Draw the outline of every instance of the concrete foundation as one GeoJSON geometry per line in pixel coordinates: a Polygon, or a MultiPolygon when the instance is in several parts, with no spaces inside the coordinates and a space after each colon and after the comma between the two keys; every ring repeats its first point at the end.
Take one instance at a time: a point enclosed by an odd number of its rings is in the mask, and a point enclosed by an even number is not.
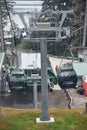
{"type": "Polygon", "coordinates": [[[41,121],[40,118],[36,118],[36,122],[39,123],[53,123],[55,121],[53,117],[50,117],[50,120],[46,121],[41,121]]]}

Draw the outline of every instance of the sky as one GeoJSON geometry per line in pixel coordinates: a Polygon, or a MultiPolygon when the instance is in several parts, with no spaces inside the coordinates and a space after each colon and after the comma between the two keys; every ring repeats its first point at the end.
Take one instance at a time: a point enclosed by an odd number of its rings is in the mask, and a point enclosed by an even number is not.
{"type": "MultiPolygon", "coordinates": [[[[42,6],[18,6],[15,4],[31,4],[35,3],[33,4],[42,3],[42,1],[35,1],[31,0],[33,1],[28,0],[30,1],[23,0],[25,1],[17,0],[12,0],[16,2],[14,5],[13,10],[18,11],[17,8],[19,8],[19,12],[25,11],[26,12],[27,12],[27,8],[30,8],[29,11],[35,11],[33,10],[41,11],[42,6]],[[22,8],[22,9],[21,10],[21,8],[22,8]]],[[[21,29],[25,27],[24,26],[19,16],[20,15],[12,14],[11,19],[14,20],[15,24],[16,22],[17,27],[21,29]]],[[[30,15],[26,14],[24,16],[26,24],[27,24],[27,27],[29,27],[29,16],[30,15]]],[[[6,31],[10,31],[11,25],[10,21],[9,20],[7,26],[3,29],[6,31]]],[[[8,37],[7,33],[5,33],[5,36],[8,37]]]]}
{"type": "MultiPolygon", "coordinates": [[[[33,11],[36,10],[40,11],[42,7],[43,6],[36,6],[36,4],[42,4],[42,1],[32,1],[34,0],[30,1],[25,1],[27,0],[24,1],[12,0],[15,1],[14,7],[13,8],[15,13],[15,11],[19,12],[17,11],[22,12],[23,11],[27,12],[28,10],[27,9],[28,7],[29,11],[33,11]],[[34,6],[19,6],[16,4],[34,4],[34,6]],[[18,8],[19,8],[19,9],[18,10],[18,8]]],[[[19,28],[24,28],[24,26],[19,16],[20,15],[15,15],[17,14],[13,15],[12,19],[13,19],[19,28]]],[[[24,17],[28,27],[29,24],[29,18],[27,14],[25,14],[24,17]]]]}

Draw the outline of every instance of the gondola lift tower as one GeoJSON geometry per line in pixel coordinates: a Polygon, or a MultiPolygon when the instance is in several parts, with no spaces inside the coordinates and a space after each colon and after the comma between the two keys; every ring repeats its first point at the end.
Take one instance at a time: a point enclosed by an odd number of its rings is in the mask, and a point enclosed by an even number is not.
{"type": "MultiPolygon", "coordinates": [[[[29,27],[29,31],[32,32],[38,32],[36,33],[40,32],[41,36],[40,38],[30,38],[29,36],[28,40],[31,39],[29,40],[38,39],[40,41],[41,55],[41,81],[42,97],[42,113],[40,118],[36,118],[36,122],[39,123],[41,123],[54,122],[54,118],[49,116],[48,111],[48,92],[47,77],[47,41],[48,39],[51,40],[52,40],[52,38],[48,38],[47,39],[46,33],[46,32],[55,31],[56,33],[56,37],[54,39],[56,41],[60,41],[60,39],[62,39],[61,35],[61,31],[64,31],[64,28],[62,26],[68,13],[73,13],[73,10],[68,10],[68,11],[66,10],[62,11],[64,10],[58,11],[60,10],[56,11],[52,11],[51,9],[50,13],[54,13],[56,14],[61,13],[62,15],[61,22],[60,20],[60,25],[57,27],[51,27],[51,23],[49,22],[38,22],[37,21],[36,26],[32,27],[29,27]]],[[[15,10],[17,15],[18,14],[20,15],[21,12],[18,11],[18,13],[17,10],[15,10]]],[[[22,21],[25,24],[24,20],[25,19],[21,17],[22,21]]],[[[28,11],[27,9],[25,13],[24,11],[23,14],[27,13],[28,11]]],[[[31,14],[30,11],[29,13],[31,14]]],[[[14,0],[16,1],[18,0],[14,0]]],[[[48,13],[47,11],[46,13],[48,13]]],[[[67,36],[66,37],[67,39],[67,36]]]]}
{"type": "MultiPolygon", "coordinates": [[[[41,54],[41,80],[42,84],[41,82],[42,86],[41,86],[42,88],[42,113],[40,118],[36,118],[36,122],[38,123],[53,122],[54,122],[54,118],[53,117],[49,117],[48,110],[48,95],[47,80],[47,40],[48,38],[46,36],[46,32],[52,31],[52,30],[57,32],[57,34],[61,34],[60,33],[62,30],[62,25],[66,17],[66,16],[68,13],[72,13],[74,11],[69,10],[71,11],[67,11],[67,14],[66,11],[63,15],[62,21],[61,21],[62,23],[60,23],[60,27],[51,27],[51,26],[50,22],[37,23],[35,28],[30,28],[31,32],[33,31],[40,32],[41,34],[41,38],[37,38],[40,40],[41,54]]],[[[60,35],[55,35],[58,37],[55,37],[55,41],[56,39],[57,41],[60,40],[61,36],[60,38],[60,35]]]]}

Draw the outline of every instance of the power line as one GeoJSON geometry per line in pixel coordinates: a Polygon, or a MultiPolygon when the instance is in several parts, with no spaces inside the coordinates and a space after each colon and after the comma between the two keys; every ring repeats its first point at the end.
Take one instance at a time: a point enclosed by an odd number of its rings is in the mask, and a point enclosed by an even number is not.
{"type": "Polygon", "coordinates": [[[80,30],[86,27],[87,27],[87,25],[83,26],[73,31],[72,30],[72,34],[79,31],[80,30]]]}

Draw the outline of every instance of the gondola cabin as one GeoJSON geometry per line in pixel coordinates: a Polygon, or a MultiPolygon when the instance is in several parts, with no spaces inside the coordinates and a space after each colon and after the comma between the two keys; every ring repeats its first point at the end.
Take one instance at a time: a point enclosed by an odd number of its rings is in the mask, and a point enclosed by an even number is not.
{"type": "Polygon", "coordinates": [[[58,83],[62,89],[75,88],[77,83],[77,76],[71,64],[69,67],[69,65],[65,65],[61,67],[60,67],[57,73],[57,79],[58,83]]]}

